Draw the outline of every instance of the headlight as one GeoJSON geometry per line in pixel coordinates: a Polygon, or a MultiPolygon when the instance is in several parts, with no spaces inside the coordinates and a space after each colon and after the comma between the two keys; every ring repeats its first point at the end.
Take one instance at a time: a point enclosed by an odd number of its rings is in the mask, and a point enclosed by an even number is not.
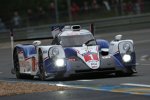
{"type": "Polygon", "coordinates": [[[64,59],[56,59],[55,62],[55,66],[59,67],[63,67],[65,64],[65,63],[64,59]]]}
{"type": "Polygon", "coordinates": [[[59,54],[59,49],[57,48],[53,48],[52,51],[52,55],[55,56],[59,54]]]}
{"type": "Polygon", "coordinates": [[[131,61],[131,55],[126,54],[122,56],[124,57],[122,58],[125,63],[126,61],[126,63],[131,61]]]}
{"type": "Polygon", "coordinates": [[[128,51],[130,49],[130,45],[127,43],[123,45],[123,49],[126,51],[128,51]]]}

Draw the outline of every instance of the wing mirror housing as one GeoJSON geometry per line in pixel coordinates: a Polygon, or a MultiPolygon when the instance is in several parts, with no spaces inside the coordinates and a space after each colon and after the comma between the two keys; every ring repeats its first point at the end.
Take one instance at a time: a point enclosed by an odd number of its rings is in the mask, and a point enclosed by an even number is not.
{"type": "Polygon", "coordinates": [[[41,43],[41,41],[37,41],[39,40],[35,41],[32,43],[32,44],[36,46],[39,46],[41,43]]]}
{"type": "Polygon", "coordinates": [[[120,41],[122,39],[122,35],[116,35],[115,37],[115,41],[120,41]]]}

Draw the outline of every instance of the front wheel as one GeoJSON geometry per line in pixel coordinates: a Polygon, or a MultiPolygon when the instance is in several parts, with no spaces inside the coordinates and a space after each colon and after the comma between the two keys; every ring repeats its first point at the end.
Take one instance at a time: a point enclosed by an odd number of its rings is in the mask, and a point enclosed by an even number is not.
{"type": "Polygon", "coordinates": [[[116,72],[115,75],[118,76],[132,76],[134,72],[133,73],[132,69],[127,69],[127,71],[126,72],[120,71],[116,72]]]}
{"type": "Polygon", "coordinates": [[[66,72],[63,71],[58,73],[57,72],[57,76],[56,74],[54,78],[58,80],[61,79],[65,78],[64,73],[66,72]]]}
{"type": "Polygon", "coordinates": [[[39,73],[40,71],[39,77],[41,80],[45,80],[46,78],[45,71],[43,63],[43,55],[41,49],[39,52],[39,73]]]}

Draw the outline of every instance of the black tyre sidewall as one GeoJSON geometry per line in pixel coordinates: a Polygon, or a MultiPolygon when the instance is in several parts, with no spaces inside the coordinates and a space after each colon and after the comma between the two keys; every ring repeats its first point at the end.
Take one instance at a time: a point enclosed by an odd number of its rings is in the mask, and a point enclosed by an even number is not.
{"type": "Polygon", "coordinates": [[[45,80],[46,79],[44,66],[43,65],[43,55],[41,49],[39,52],[39,67],[40,75],[39,76],[41,80],[45,80]]]}

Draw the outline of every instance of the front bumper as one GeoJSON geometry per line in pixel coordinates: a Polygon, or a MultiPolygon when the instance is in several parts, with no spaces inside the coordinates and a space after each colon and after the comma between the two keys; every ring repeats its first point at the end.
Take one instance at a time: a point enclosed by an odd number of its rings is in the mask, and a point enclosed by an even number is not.
{"type": "MultiPolygon", "coordinates": [[[[110,56],[104,56],[106,57],[101,57],[100,60],[100,65],[98,69],[92,69],[85,63],[80,59],[79,59],[76,61],[71,61],[67,60],[67,72],[66,70],[67,74],[76,74],[80,73],[78,74],[83,73],[100,73],[98,72],[103,73],[113,73],[120,70],[116,64],[114,58],[110,56]]],[[[121,69],[122,71],[122,68],[121,69]]]]}

